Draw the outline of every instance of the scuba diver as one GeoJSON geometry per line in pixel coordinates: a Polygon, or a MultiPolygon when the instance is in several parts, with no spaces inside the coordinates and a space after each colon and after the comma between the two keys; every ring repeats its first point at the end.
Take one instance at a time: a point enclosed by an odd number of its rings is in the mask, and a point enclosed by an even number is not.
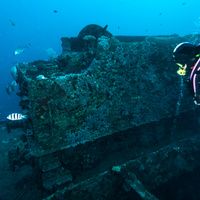
{"type": "Polygon", "coordinates": [[[186,82],[187,82],[189,91],[192,95],[194,99],[194,103],[197,105],[200,105],[200,44],[199,44],[196,46],[188,42],[183,42],[176,46],[173,52],[173,56],[174,60],[179,67],[179,69],[177,72],[179,75],[184,76],[187,74],[189,75],[186,82]]]}

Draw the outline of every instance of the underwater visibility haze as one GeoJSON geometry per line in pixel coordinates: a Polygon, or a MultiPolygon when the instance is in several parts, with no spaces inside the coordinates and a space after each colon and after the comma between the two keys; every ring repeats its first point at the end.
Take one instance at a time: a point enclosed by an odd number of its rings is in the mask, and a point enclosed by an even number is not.
{"type": "Polygon", "coordinates": [[[199,0],[181,1],[131,0],[9,0],[0,2],[0,21],[1,25],[0,36],[0,152],[0,200],[55,200],[74,199],[125,200],[130,199],[139,200],[143,199],[166,200],[200,200],[199,184],[200,154],[200,84],[199,80],[200,64],[200,23],[199,0]]]}

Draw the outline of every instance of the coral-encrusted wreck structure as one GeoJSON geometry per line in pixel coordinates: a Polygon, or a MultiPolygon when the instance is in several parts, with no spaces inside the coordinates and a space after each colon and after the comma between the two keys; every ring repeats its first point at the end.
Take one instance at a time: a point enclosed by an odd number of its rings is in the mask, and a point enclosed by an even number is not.
{"type": "Polygon", "coordinates": [[[76,38],[62,37],[63,53],[52,61],[37,61],[30,63],[17,63],[18,77],[17,82],[19,83],[21,100],[20,104],[24,114],[28,115],[32,125],[26,132],[28,153],[34,160],[34,165],[37,169],[37,175],[42,199],[129,199],[156,199],[166,195],[160,192],[164,188],[170,188],[170,182],[185,175],[200,166],[200,162],[197,159],[200,151],[199,138],[196,134],[198,126],[196,115],[198,111],[194,107],[192,99],[185,87],[183,79],[176,74],[177,68],[173,61],[172,52],[177,43],[193,40],[193,36],[179,37],[175,35],[163,37],[115,37],[104,28],[96,25],[87,25],[76,38]],[[187,116],[187,123],[183,122],[187,116]],[[192,132],[190,126],[194,127],[192,132]]]}

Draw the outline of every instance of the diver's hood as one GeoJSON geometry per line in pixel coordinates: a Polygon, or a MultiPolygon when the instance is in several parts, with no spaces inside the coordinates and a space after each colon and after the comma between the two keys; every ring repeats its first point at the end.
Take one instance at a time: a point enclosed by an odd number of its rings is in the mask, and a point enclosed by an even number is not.
{"type": "Polygon", "coordinates": [[[197,52],[198,54],[196,46],[188,42],[183,42],[176,46],[173,52],[173,56],[174,60],[176,63],[187,64],[188,60],[196,56],[197,52]]]}

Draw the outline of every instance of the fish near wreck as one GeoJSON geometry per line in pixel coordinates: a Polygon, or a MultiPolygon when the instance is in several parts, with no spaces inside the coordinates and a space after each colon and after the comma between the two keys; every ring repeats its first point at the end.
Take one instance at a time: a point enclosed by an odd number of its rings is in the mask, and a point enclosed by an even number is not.
{"type": "Polygon", "coordinates": [[[43,75],[38,75],[36,78],[36,80],[41,80],[48,79],[43,75]]]}
{"type": "Polygon", "coordinates": [[[12,80],[11,86],[10,84],[12,91],[15,91],[17,87],[17,84],[15,80],[13,82],[12,80]]]}
{"type": "Polygon", "coordinates": [[[22,53],[28,48],[29,48],[30,44],[29,42],[29,45],[27,45],[23,47],[20,47],[16,49],[15,48],[14,55],[18,55],[22,53]]]}
{"type": "Polygon", "coordinates": [[[7,119],[13,121],[26,119],[27,117],[28,116],[18,113],[11,113],[13,114],[9,114],[7,117],[7,119]]]}
{"type": "Polygon", "coordinates": [[[13,90],[12,91],[11,85],[7,85],[9,86],[6,86],[6,91],[8,95],[11,95],[13,90]]]}
{"type": "Polygon", "coordinates": [[[11,131],[11,129],[22,128],[27,128],[29,124],[29,120],[27,116],[28,115],[26,115],[19,113],[13,113],[9,114],[6,118],[6,124],[7,132],[10,133],[11,131]]]}
{"type": "Polygon", "coordinates": [[[17,67],[14,65],[11,69],[11,76],[15,79],[16,79],[18,75],[17,72],[17,67]]]}

